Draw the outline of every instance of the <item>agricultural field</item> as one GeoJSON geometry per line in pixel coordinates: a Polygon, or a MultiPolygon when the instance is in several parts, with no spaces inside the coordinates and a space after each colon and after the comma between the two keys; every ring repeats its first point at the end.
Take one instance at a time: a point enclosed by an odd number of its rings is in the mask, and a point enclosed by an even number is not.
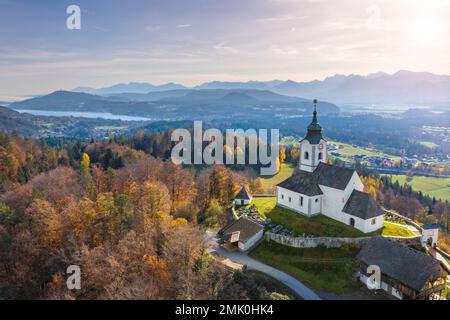
{"type": "Polygon", "coordinates": [[[419,143],[424,146],[431,149],[439,147],[440,146],[435,143],[430,141],[420,141],[419,143]]]}
{"type": "Polygon", "coordinates": [[[393,161],[400,161],[400,156],[389,155],[372,148],[365,148],[354,146],[348,144],[335,141],[329,141],[329,145],[335,145],[340,149],[332,151],[341,154],[337,157],[344,161],[353,160],[353,157],[358,156],[376,157],[387,158],[391,159],[393,161]]]}
{"type": "Polygon", "coordinates": [[[122,126],[98,126],[94,128],[96,129],[95,130],[111,131],[112,130],[123,130],[127,128],[128,127],[122,126]]]}
{"type": "MultiPolygon", "coordinates": [[[[336,152],[340,154],[337,158],[343,161],[353,162],[355,156],[363,156],[372,157],[387,158],[393,161],[400,161],[401,158],[399,156],[389,155],[372,148],[366,148],[355,146],[349,144],[336,141],[332,140],[329,140],[328,143],[330,146],[330,152],[336,152]],[[333,151],[333,146],[340,148],[333,151]]],[[[283,137],[281,140],[281,144],[297,147],[299,147],[299,140],[292,137],[283,137]]]]}
{"type": "Polygon", "coordinates": [[[393,182],[398,181],[402,185],[406,183],[410,185],[414,191],[420,191],[429,196],[434,197],[438,199],[450,201],[450,178],[446,178],[428,177],[417,176],[413,177],[411,181],[406,180],[408,177],[404,175],[391,175],[393,182]]]}

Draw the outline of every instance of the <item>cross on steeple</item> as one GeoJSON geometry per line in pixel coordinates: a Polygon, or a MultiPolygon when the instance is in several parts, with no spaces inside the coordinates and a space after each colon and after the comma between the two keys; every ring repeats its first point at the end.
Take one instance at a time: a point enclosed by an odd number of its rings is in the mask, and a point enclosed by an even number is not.
{"type": "Polygon", "coordinates": [[[314,109],[313,114],[312,124],[316,124],[318,123],[317,118],[317,109],[316,111],[317,105],[317,101],[318,103],[317,99],[314,99],[313,101],[314,105],[314,109]]]}

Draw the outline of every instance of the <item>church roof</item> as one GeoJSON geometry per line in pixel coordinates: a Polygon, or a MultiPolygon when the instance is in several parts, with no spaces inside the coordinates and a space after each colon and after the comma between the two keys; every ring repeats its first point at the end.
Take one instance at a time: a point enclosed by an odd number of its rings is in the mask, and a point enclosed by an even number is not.
{"type": "Polygon", "coordinates": [[[421,291],[425,286],[429,280],[433,280],[443,276],[445,274],[440,265],[440,262],[434,258],[416,250],[410,248],[397,241],[378,236],[372,238],[361,250],[357,256],[357,260],[361,261],[366,265],[378,265],[382,273],[395,280],[417,291],[421,291]]]}
{"type": "Polygon", "coordinates": [[[291,176],[291,177],[277,185],[277,186],[308,196],[313,196],[320,195],[323,193],[317,183],[317,175],[313,173],[305,171],[298,171],[291,176]]]}
{"type": "Polygon", "coordinates": [[[250,200],[250,196],[246,188],[245,187],[244,185],[236,196],[235,199],[239,199],[250,200]]]}
{"type": "Polygon", "coordinates": [[[379,216],[384,214],[383,210],[378,206],[373,198],[367,193],[362,192],[354,189],[343,209],[343,212],[347,213],[365,220],[379,216]]]}
{"type": "Polygon", "coordinates": [[[342,167],[337,166],[320,162],[314,172],[318,177],[318,184],[332,188],[344,190],[350,181],[355,171],[353,169],[342,167]]]}
{"type": "Polygon", "coordinates": [[[321,185],[337,189],[344,190],[348,184],[354,172],[354,170],[342,167],[335,166],[320,162],[316,169],[312,172],[301,171],[297,171],[289,178],[277,185],[280,187],[300,193],[309,196],[321,195],[323,193],[318,185],[321,185]]]}

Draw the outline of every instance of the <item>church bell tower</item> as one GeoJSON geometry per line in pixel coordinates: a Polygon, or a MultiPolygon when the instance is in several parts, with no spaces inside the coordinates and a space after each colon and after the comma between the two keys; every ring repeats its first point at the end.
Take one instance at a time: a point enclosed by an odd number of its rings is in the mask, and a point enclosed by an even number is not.
{"type": "Polygon", "coordinates": [[[327,142],[322,136],[322,128],[318,122],[317,117],[317,101],[318,100],[314,99],[314,109],[312,122],[310,124],[307,128],[307,134],[300,142],[300,150],[299,169],[304,171],[313,172],[319,164],[321,162],[327,162],[327,142]]]}

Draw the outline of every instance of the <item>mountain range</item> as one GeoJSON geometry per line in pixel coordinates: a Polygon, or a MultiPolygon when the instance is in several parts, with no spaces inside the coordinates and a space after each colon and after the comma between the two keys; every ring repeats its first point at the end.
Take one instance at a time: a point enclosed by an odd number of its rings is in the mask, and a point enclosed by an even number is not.
{"type": "MultiPolygon", "coordinates": [[[[283,81],[279,80],[263,81],[233,82],[212,81],[204,83],[190,89],[199,90],[212,90],[219,89],[230,90],[234,89],[263,90],[287,96],[300,97],[308,99],[316,98],[323,101],[331,101],[338,104],[407,104],[418,105],[425,104],[435,106],[448,106],[450,102],[450,75],[438,75],[427,72],[414,72],[402,70],[392,74],[378,72],[364,76],[360,75],[335,75],[324,79],[305,82],[298,82],[291,80],[283,81]]],[[[181,84],[170,83],[158,85],[133,82],[128,84],[118,84],[110,87],[97,89],[87,88],[77,88],[72,91],[103,95],[143,94],[181,90],[190,90],[181,84]]],[[[138,99],[148,99],[141,96],[134,96],[138,99]]],[[[177,92],[182,96],[185,92],[177,92]]]]}
{"type": "Polygon", "coordinates": [[[108,95],[122,93],[145,93],[152,92],[173,90],[186,89],[186,87],[182,85],[174,83],[169,83],[158,85],[154,85],[149,83],[137,82],[131,82],[127,84],[121,83],[113,85],[113,86],[96,89],[88,87],[77,87],[71,91],[80,92],[93,94],[104,95],[108,95]]]}

